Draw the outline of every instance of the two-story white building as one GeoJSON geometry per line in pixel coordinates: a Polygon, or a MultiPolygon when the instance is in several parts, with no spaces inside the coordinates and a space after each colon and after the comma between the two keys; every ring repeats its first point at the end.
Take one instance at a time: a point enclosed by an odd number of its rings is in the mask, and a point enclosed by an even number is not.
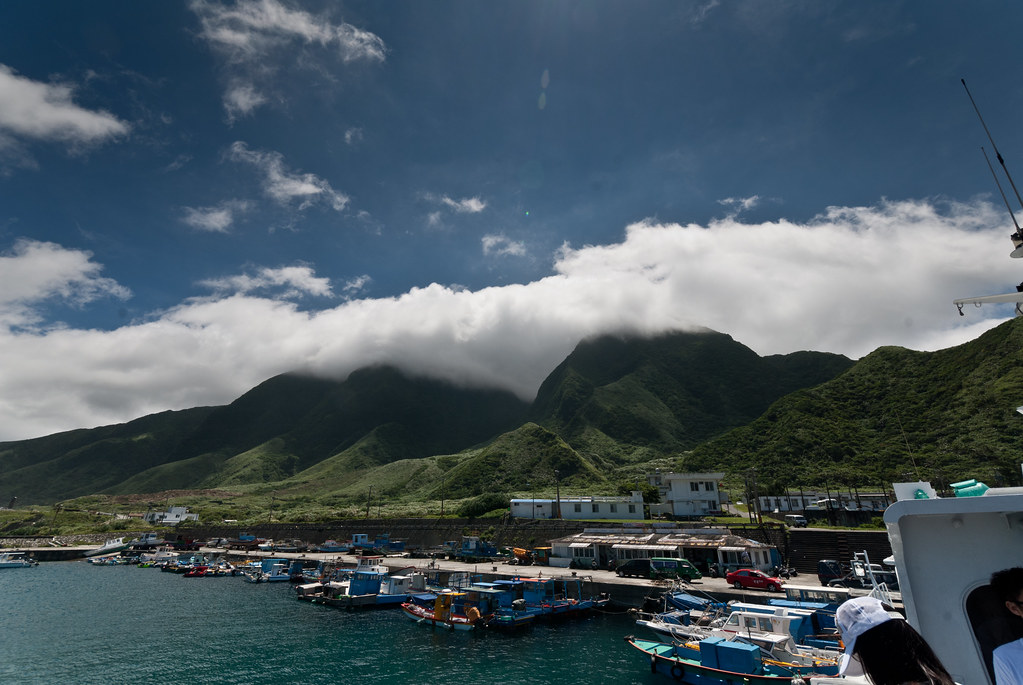
{"type": "Polygon", "coordinates": [[[704,516],[720,511],[725,500],[718,485],[725,474],[720,472],[686,473],[663,472],[659,471],[647,475],[647,482],[659,489],[661,504],[650,505],[651,515],[666,514],[676,517],[691,517],[704,516]]]}
{"type": "Polygon", "coordinates": [[[166,512],[161,512],[151,511],[146,513],[143,518],[148,522],[158,525],[176,525],[184,521],[198,521],[198,514],[189,513],[187,507],[170,507],[166,512]]]}
{"type": "MultiPolygon", "coordinates": [[[[591,519],[627,519],[643,520],[645,516],[643,499],[641,491],[633,491],[630,496],[581,496],[561,497],[560,502],[560,518],[580,520],[591,519]]],[[[559,500],[538,498],[511,499],[511,515],[515,518],[549,519],[559,517],[559,500]]]]}

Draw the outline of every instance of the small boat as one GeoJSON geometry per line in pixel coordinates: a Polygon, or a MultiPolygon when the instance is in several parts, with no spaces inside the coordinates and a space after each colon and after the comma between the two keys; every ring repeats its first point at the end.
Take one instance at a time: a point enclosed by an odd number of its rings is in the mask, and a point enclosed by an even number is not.
{"type": "Polygon", "coordinates": [[[106,541],[100,546],[94,549],[85,552],[85,557],[102,556],[120,552],[128,548],[130,543],[125,541],[123,537],[120,538],[110,539],[106,541]]]}
{"type": "Polygon", "coordinates": [[[36,561],[22,552],[0,552],[0,569],[5,568],[20,568],[38,565],[36,561]]]}
{"type": "Polygon", "coordinates": [[[831,660],[818,666],[788,663],[763,656],[759,646],[736,640],[728,641],[721,637],[708,637],[697,642],[667,643],[626,636],[626,642],[643,654],[652,672],[669,676],[677,681],[693,685],[716,685],[726,683],[742,683],[750,685],[790,684],[798,679],[837,677],[837,663],[831,660]]]}
{"type": "Polygon", "coordinates": [[[540,610],[540,617],[546,618],[575,617],[589,613],[591,610],[605,606],[609,601],[607,594],[594,597],[584,597],[582,586],[583,577],[558,577],[514,578],[523,583],[521,594],[527,607],[540,610]]]}
{"type": "Polygon", "coordinates": [[[402,611],[408,618],[423,625],[461,631],[469,631],[485,624],[484,618],[477,607],[465,605],[466,592],[443,592],[413,595],[411,600],[401,604],[402,611]]]}
{"type": "Polygon", "coordinates": [[[266,559],[259,562],[255,562],[250,566],[242,568],[242,573],[243,579],[247,582],[255,583],[272,582],[290,582],[291,578],[290,565],[287,559],[266,559]]]}
{"type": "Polygon", "coordinates": [[[317,552],[326,553],[343,553],[349,551],[349,545],[345,543],[341,543],[332,539],[328,539],[315,548],[317,552]]]}
{"type": "Polygon", "coordinates": [[[129,563],[129,559],[115,554],[113,555],[99,556],[87,558],[87,562],[93,565],[106,565],[110,566],[115,565],[125,565],[129,563]]]}

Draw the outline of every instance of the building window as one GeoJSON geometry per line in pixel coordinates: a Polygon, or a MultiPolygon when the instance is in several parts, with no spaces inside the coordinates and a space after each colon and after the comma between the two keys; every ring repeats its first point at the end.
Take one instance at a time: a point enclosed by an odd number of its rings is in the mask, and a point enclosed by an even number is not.
{"type": "Polygon", "coordinates": [[[629,513],[636,513],[636,505],[632,504],[629,504],[628,507],[629,513]]]}
{"type": "Polygon", "coordinates": [[[581,503],[575,503],[574,506],[574,512],[579,513],[581,513],[582,508],[581,503]]]}
{"type": "Polygon", "coordinates": [[[716,485],[712,482],[704,482],[704,489],[709,492],[714,491],[716,485]]]}
{"type": "Polygon", "coordinates": [[[610,512],[612,513],[616,513],[617,511],[617,506],[615,503],[611,503],[613,504],[610,504],[610,512]]]}
{"type": "Polygon", "coordinates": [[[690,482],[690,490],[694,492],[700,491],[699,490],[699,483],[694,481],[695,482],[690,482]]]}
{"type": "Polygon", "coordinates": [[[595,503],[593,504],[592,505],[592,513],[599,513],[599,505],[595,503]]]}

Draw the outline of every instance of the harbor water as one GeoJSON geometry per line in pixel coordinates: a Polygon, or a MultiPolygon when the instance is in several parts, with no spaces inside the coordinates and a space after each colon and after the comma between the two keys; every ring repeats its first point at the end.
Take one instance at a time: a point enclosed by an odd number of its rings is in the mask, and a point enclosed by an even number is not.
{"type": "Polygon", "coordinates": [[[299,601],[289,583],[249,584],[236,577],[194,578],[133,566],[98,566],[79,561],[44,563],[34,568],[0,570],[0,683],[265,683],[633,683],[665,683],[665,678],[650,674],[645,662],[622,638],[639,631],[627,613],[602,613],[580,620],[540,623],[511,634],[489,631],[451,632],[418,625],[395,610],[349,612],[299,601]]]}

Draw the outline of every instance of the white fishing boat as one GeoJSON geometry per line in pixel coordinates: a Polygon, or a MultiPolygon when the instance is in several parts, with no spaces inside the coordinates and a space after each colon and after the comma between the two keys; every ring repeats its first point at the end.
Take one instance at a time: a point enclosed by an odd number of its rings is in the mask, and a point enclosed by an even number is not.
{"type": "Polygon", "coordinates": [[[125,541],[123,537],[107,540],[100,546],[84,553],[86,557],[101,556],[117,553],[129,548],[130,543],[125,541]]]}
{"type": "Polygon", "coordinates": [[[22,568],[35,566],[39,563],[32,559],[22,552],[0,552],[0,569],[5,568],[22,568]]]}
{"type": "MultiPolygon", "coordinates": [[[[989,586],[991,573],[1006,568],[1023,565],[1020,552],[1023,541],[1023,488],[991,488],[979,496],[936,498],[928,484],[920,483],[918,489],[932,494],[928,499],[900,499],[886,510],[884,517],[890,540],[907,620],[926,639],[956,682],[971,685],[990,685],[995,682],[991,667],[991,653],[998,645],[1023,637],[1023,620],[1011,614],[989,586]]],[[[811,679],[810,683],[832,683],[827,679],[811,679]]]]}

